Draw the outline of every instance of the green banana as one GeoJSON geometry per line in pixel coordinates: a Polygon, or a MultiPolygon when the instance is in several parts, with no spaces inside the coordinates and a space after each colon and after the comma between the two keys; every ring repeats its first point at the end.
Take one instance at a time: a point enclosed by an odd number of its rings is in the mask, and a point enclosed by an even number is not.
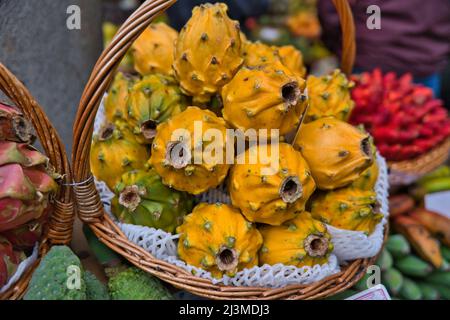
{"type": "Polygon", "coordinates": [[[392,255],[392,256],[396,258],[405,256],[409,254],[411,250],[410,246],[408,242],[404,236],[399,234],[394,234],[396,235],[391,235],[388,239],[386,244],[386,248],[392,255]]]}
{"type": "Polygon", "coordinates": [[[431,172],[420,179],[419,178],[418,184],[422,184],[437,178],[446,177],[450,176],[450,166],[449,166],[444,165],[440,167],[431,172]]]}
{"type": "Polygon", "coordinates": [[[442,285],[444,285],[450,288],[450,272],[436,270],[428,276],[426,277],[426,281],[430,283],[442,285]]]}
{"type": "Polygon", "coordinates": [[[433,284],[432,286],[438,291],[441,298],[442,299],[446,300],[450,300],[450,288],[446,286],[442,285],[433,284]]]}
{"type": "Polygon", "coordinates": [[[389,251],[385,249],[381,252],[381,253],[376,263],[381,269],[381,271],[384,271],[392,267],[393,265],[393,258],[389,251]]]}
{"type": "Polygon", "coordinates": [[[450,248],[444,245],[441,245],[441,253],[444,259],[448,261],[450,261],[450,248]]]}
{"type": "Polygon", "coordinates": [[[100,264],[107,267],[119,265],[121,262],[121,257],[111,249],[101,242],[91,229],[87,224],[84,224],[82,229],[89,246],[92,251],[100,264]]]}
{"type": "Polygon", "coordinates": [[[323,300],[344,300],[351,296],[352,296],[358,293],[358,291],[352,289],[348,289],[344,291],[332,296],[326,298],[323,300]]]}
{"type": "Polygon", "coordinates": [[[403,284],[403,277],[401,273],[396,269],[394,267],[382,272],[381,279],[382,277],[382,282],[386,287],[389,292],[393,295],[395,295],[399,294],[403,284]]]}
{"type": "Polygon", "coordinates": [[[354,288],[358,291],[362,291],[368,289],[367,285],[367,281],[371,274],[365,273],[363,277],[354,285],[354,288]]]}
{"type": "Polygon", "coordinates": [[[420,300],[422,297],[422,293],[419,287],[415,282],[410,279],[404,277],[403,282],[403,284],[400,291],[400,296],[405,299],[410,300],[420,300]]]}
{"type": "Polygon", "coordinates": [[[439,291],[431,285],[427,283],[423,282],[417,282],[417,284],[419,287],[422,293],[423,299],[428,300],[438,300],[440,297],[439,291]]]}
{"type": "Polygon", "coordinates": [[[398,270],[404,274],[409,276],[424,277],[430,274],[433,270],[432,266],[423,260],[413,255],[408,255],[410,256],[403,257],[395,261],[395,266],[398,270]]]}
{"type": "Polygon", "coordinates": [[[450,177],[442,177],[440,178],[436,178],[432,180],[426,182],[421,186],[428,192],[426,193],[431,193],[443,191],[450,190],[450,177]]]}

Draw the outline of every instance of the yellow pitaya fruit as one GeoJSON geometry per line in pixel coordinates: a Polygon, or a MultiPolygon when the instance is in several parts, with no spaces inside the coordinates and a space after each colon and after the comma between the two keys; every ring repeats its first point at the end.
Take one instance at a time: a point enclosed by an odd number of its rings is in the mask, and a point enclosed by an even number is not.
{"type": "Polygon", "coordinates": [[[324,192],[320,193],[311,200],[311,212],[314,218],[340,229],[358,231],[362,231],[367,234],[371,234],[378,223],[382,220],[383,216],[380,212],[380,207],[377,201],[376,193],[373,191],[366,191],[351,187],[347,187],[332,191],[324,192]]]}
{"type": "Polygon", "coordinates": [[[307,98],[305,94],[306,81],[288,69],[279,62],[274,63],[252,68],[248,67],[241,68],[231,82],[222,88],[223,112],[224,119],[235,128],[244,130],[251,129],[279,129],[281,136],[295,130],[299,122],[301,115],[306,107],[306,102],[307,98]]]}
{"type": "Polygon", "coordinates": [[[305,78],[306,74],[306,67],[304,66],[303,57],[302,53],[293,46],[291,45],[287,45],[278,48],[278,53],[281,59],[281,62],[289,69],[293,72],[299,75],[300,77],[305,78]]]}
{"type": "Polygon", "coordinates": [[[280,263],[287,265],[292,265],[298,267],[320,265],[324,264],[328,262],[329,256],[333,249],[333,245],[331,241],[331,237],[325,226],[321,221],[313,219],[309,212],[304,211],[292,220],[286,222],[280,226],[263,226],[259,229],[263,237],[263,244],[259,253],[260,265],[268,264],[273,265],[280,263]]]}
{"type": "Polygon", "coordinates": [[[166,75],[173,75],[173,71],[172,66],[174,57],[175,43],[178,36],[178,32],[169,26],[162,22],[151,24],[138,38],[133,44],[131,50],[134,60],[134,67],[137,72],[143,76],[155,73],[160,73],[166,75]]]}
{"type": "Polygon", "coordinates": [[[136,79],[132,77],[126,76],[123,72],[118,72],[115,77],[108,92],[107,96],[104,103],[104,112],[106,121],[112,123],[116,121],[125,121],[128,111],[127,110],[127,105],[130,88],[132,87],[136,79]]]}
{"type": "Polygon", "coordinates": [[[212,96],[220,91],[221,87],[230,81],[242,64],[240,30],[238,22],[231,20],[227,14],[227,7],[224,3],[211,4],[207,3],[194,8],[190,19],[181,31],[176,43],[175,56],[173,67],[182,89],[188,95],[193,96],[195,102],[202,103],[209,101],[212,96]]]}
{"type": "Polygon", "coordinates": [[[174,78],[169,76],[165,76],[160,74],[153,74],[144,77],[141,81],[135,83],[129,92],[129,98],[127,102],[127,122],[138,141],[143,144],[150,144],[156,133],[156,128],[158,124],[183,111],[187,107],[186,98],[181,92],[174,78]]]}
{"type": "Polygon", "coordinates": [[[336,119],[332,117],[324,118],[302,125],[294,145],[303,155],[311,170],[313,178],[319,189],[329,190],[346,186],[357,180],[364,171],[372,165],[374,159],[370,135],[347,123],[336,119]]]}
{"type": "Polygon", "coordinates": [[[217,186],[224,180],[228,172],[230,165],[226,163],[226,122],[208,110],[203,110],[197,107],[188,107],[187,109],[159,125],[152,146],[152,154],[149,162],[162,178],[163,183],[180,191],[184,191],[194,194],[199,194],[217,186]],[[210,141],[204,141],[203,136],[206,131],[219,133],[219,137],[210,137],[210,141]],[[195,132],[196,125],[199,132],[195,132]]]}
{"type": "Polygon", "coordinates": [[[279,225],[295,217],[301,212],[305,210],[305,204],[313,193],[316,187],[307,164],[300,153],[287,143],[281,143],[277,145],[265,146],[256,145],[247,150],[244,155],[244,164],[235,164],[232,168],[229,180],[229,188],[232,204],[240,209],[244,215],[249,221],[274,225],[279,225]],[[264,159],[264,165],[261,157],[265,157],[267,148],[267,159],[273,159],[276,163],[268,163],[264,159]],[[253,156],[258,161],[251,161],[253,156]],[[264,147],[264,151],[260,150],[264,147]]]}
{"type": "Polygon", "coordinates": [[[113,190],[115,186],[120,180],[121,175],[128,171],[135,169],[145,169],[149,156],[149,152],[146,146],[139,144],[132,133],[125,127],[119,127],[113,124],[105,124],[93,138],[90,153],[90,165],[92,173],[96,179],[105,182],[108,187],[113,190]]]}
{"type": "Polygon", "coordinates": [[[337,69],[330,75],[318,77],[310,75],[307,79],[307,85],[310,105],[308,111],[305,121],[308,122],[324,117],[332,116],[343,121],[348,121],[355,104],[351,97],[350,90],[354,85],[354,83],[348,79],[344,73],[337,69]]]}
{"type": "Polygon", "coordinates": [[[244,61],[244,65],[250,67],[254,67],[262,65],[281,61],[281,58],[279,54],[278,48],[274,46],[270,46],[258,41],[254,42],[248,41],[244,43],[243,52],[244,61]]]}
{"type": "Polygon", "coordinates": [[[194,208],[193,212],[184,218],[184,223],[176,229],[180,236],[178,243],[178,254],[180,259],[193,266],[198,267],[210,272],[214,277],[219,278],[224,275],[233,276],[239,271],[245,268],[250,268],[258,265],[258,252],[262,243],[262,239],[261,235],[254,225],[246,220],[237,209],[225,204],[210,204],[201,203],[194,208]]]}

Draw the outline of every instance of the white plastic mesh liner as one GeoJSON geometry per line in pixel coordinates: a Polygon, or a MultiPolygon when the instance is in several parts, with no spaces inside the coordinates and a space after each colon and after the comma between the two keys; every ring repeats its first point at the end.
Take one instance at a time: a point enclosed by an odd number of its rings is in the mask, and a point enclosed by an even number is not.
{"type": "MultiPolygon", "coordinates": [[[[271,266],[267,265],[245,269],[239,272],[232,278],[225,276],[220,279],[213,278],[209,272],[186,264],[177,257],[177,240],[179,236],[168,233],[157,229],[134,225],[119,223],[112,214],[110,208],[111,200],[114,196],[104,182],[99,181],[95,181],[96,186],[106,211],[114,220],[130,241],[140,246],[157,258],[163,260],[180,267],[202,278],[209,279],[214,283],[221,283],[225,285],[246,286],[277,287],[281,287],[292,284],[309,284],[315,282],[340,271],[337,258],[333,255],[331,255],[327,264],[299,268],[292,266],[287,266],[280,264],[271,266]]],[[[229,198],[225,191],[225,186],[223,185],[219,188],[198,196],[196,200],[212,203],[218,202],[229,203],[229,198]]],[[[102,101],[96,117],[94,127],[94,134],[98,131],[104,121],[104,106],[102,101]]]]}
{"type": "Polygon", "coordinates": [[[27,269],[37,260],[38,254],[38,244],[36,244],[31,255],[19,264],[18,268],[14,274],[9,280],[7,284],[0,288],[0,294],[5,292],[18,281],[27,269]]]}
{"type": "Polygon", "coordinates": [[[388,194],[389,185],[386,161],[381,155],[377,154],[377,160],[379,168],[379,175],[376,183],[375,190],[377,195],[377,199],[380,205],[380,210],[384,217],[381,222],[377,225],[373,233],[368,236],[362,232],[356,231],[352,231],[340,229],[327,225],[329,231],[332,236],[332,241],[334,245],[334,253],[341,262],[361,258],[367,258],[375,256],[380,250],[382,246],[384,237],[384,226],[387,222],[389,213],[388,194]]]}

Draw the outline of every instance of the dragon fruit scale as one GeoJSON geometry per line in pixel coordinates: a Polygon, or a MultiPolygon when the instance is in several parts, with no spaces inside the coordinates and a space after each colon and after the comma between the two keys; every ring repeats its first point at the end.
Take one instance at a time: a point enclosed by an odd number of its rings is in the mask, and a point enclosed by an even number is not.
{"type": "Polygon", "coordinates": [[[49,166],[47,158],[29,145],[12,142],[1,141],[0,147],[0,232],[15,229],[33,220],[41,218],[45,213],[49,205],[50,198],[58,189],[57,183],[55,182],[56,174],[52,173],[53,169],[49,166]]]}
{"type": "Polygon", "coordinates": [[[9,280],[13,275],[16,271],[18,266],[25,258],[24,254],[22,252],[14,251],[12,244],[8,240],[1,236],[0,237],[0,288],[7,284],[9,280]]]}
{"type": "Polygon", "coordinates": [[[231,20],[227,14],[227,6],[222,3],[213,4],[207,3],[193,8],[192,17],[182,29],[176,42],[173,69],[183,91],[188,95],[194,97],[194,102],[203,103],[208,102],[212,96],[218,92],[222,86],[229,82],[243,63],[243,59],[241,55],[241,45],[240,28],[238,22],[231,20]]]}

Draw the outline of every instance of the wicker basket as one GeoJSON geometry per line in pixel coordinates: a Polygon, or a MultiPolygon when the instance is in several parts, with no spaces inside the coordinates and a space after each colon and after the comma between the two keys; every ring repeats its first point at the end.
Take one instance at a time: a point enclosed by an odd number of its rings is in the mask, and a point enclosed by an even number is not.
{"type": "Polygon", "coordinates": [[[20,108],[25,116],[32,124],[45,153],[57,172],[64,176],[60,184],[58,194],[52,199],[54,208],[46,225],[44,235],[39,244],[38,253],[38,258],[22,275],[20,279],[7,290],[0,295],[0,300],[4,300],[9,299],[13,300],[21,298],[25,292],[33,272],[39,263],[41,257],[44,256],[52,245],[66,245],[70,243],[72,234],[72,229],[74,218],[74,208],[71,191],[68,185],[72,180],[68,159],[66,155],[64,146],[59,137],[56,131],[41,108],[21,82],[4,66],[0,62],[0,90],[19,108],[20,108]]]}
{"type": "MultiPolygon", "coordinates": [[[[101,241],[140,268],[180,289],[186,290],[197,295],[213,299],[313,299],[322,298],[335,294],[352,286],[362,277],[366,268],[374,262],[376,258],[353,260],[340,272],[310,285],[292,285],[281,288],[245,287],[229,286],[214,284],[209,280],[196,277],[183,269],[156,258],[142,248],[128,240],[124,234],[104,210],[89,167],[89,154],[95,117],[103,96],[113,78],[115,71],[121,60],[133,42],[140,35],[156,16],[171,6],[176,0],[155,0],[145,2],[123,25],[111,43],[101,56],[95,66],[81,99],[74,127],[74,137],[73,164],[78,213],[81,219],[88,224],[101,241]]],[[[348,2],[344,0],[333,0],[340,17],[343,34],[343,49],[342,70],[348,74],[352,70],[355,54],[355,33],[353,19],[348,2]]]]}
{"type": "Polygon", "coordinates": [[[392,186],[399,186],[411,184],[423,176],[433,171],[446,162],[450,154],[450,138],[449,138],[430,151],[414,159],[410,160],[395,162],[388,162],[389,171],[389,181],[392,186]]]}

